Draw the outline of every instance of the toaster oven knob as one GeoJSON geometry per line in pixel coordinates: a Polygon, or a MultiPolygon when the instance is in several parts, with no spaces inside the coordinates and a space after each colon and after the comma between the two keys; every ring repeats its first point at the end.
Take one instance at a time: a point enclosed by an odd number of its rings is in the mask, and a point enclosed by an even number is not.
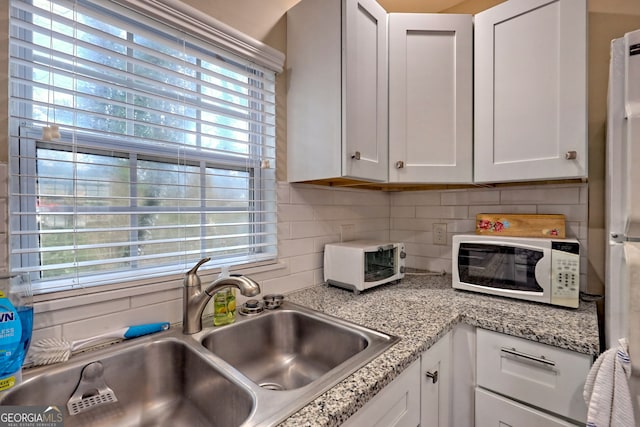
{"type": "Polygon", "coordinates": [[[399,255],[401,259],[407,258],[406,257],[406,252],[402,251],[401,251],[399,255]]]}
{"type": "Polygon", "coordinates": [[[400,273],[403,274],[405,273],[405,268],[406,267],[402,266],[400,268],[400,273]]]}

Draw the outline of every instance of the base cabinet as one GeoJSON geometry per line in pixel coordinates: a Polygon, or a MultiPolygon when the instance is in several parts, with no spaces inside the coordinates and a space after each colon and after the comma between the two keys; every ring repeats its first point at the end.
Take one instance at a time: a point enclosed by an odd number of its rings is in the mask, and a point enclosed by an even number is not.
{"type": "Polygon", "coordinates": [[[582,389],[593,360],[591,356],[512,336],[461,324],[439,340],[416,361],[346,422],[344,426],[358,427],[362,426],[459,427],[552,427],[585,425],[587,408],[582,398],[582,389]]]}
{"type": "Polygon", "coordinates": [[[416,427],[420,422],[420,360],[416,361],[357,412],[345,422],[342,426],[353,427],[369,426],[374,427],[416,427]]]}
{"type": "Polygon", "coordinates": [[[450,401],[451,351],[451,333],[448,333],[435,344],[390,384],[343,424],[343,426],[359,427],[363,426],[394,427],[404,426],[409,427],[423,426],[428,427],[446,427],[450,425],[451,413],[450,401]]]}

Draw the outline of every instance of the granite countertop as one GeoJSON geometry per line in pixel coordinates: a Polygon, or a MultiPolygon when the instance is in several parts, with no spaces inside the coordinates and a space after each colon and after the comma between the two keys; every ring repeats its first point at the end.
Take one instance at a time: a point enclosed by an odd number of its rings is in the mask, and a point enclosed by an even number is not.
{"type": "Polygon", "coordinates": [[[450,275],[438,276],[410,274],[398,284],[390,284],[371,289],[358,295],[346,290],[325,285],[304,289],[287,295],[287,300],[402,338],[394,346],[320,396],[279,425],[286,427],[315,427],[336,426],[341,424],[456,325],[463,323],[595,356],[599,353],[598,325],[595,303],[581,302],[579,309],[569,309],[461,291],[452,289],[450,275]]]}

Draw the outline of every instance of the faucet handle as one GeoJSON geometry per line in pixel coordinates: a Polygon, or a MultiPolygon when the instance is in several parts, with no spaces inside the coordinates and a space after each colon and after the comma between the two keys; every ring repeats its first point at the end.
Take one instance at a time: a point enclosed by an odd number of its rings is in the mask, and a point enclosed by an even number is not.
{"type": "Polygon", "coordinates": [[[201,259],[198,263],[185,274],[184,283],[185,286],[200,286],[201,281],[197,273],[198,268],[203,264],[207,262],[212,258],[206,257],[201,259]]]}

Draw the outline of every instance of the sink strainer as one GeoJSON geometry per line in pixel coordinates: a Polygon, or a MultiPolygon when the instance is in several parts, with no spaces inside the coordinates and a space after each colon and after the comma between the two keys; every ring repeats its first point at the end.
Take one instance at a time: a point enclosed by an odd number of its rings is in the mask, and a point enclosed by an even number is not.
{"type": "Polygon", "coordinates": [[[281,306],[284,299],[284,296],[280,294],[268,294],[270,295],[265,295],[263,298],[263,303],[265,308],[271,310],[278,308],[281,306]]]}
{"type": "Polygon", "coordinates": [[[101,405],[117,402],[118,401],[112,389],[107,386],[103,376],[104,368],[101,362],[97,361],[89,364],[84,367],[81,374],[81,378],[74,392],[67,403],[67,407],[71,415],[75,415],[101,405]]]}
{"type": "Polygon", "coordinates": [[[250,299],[243,304],[238,311],[241,315],[250,316],[259,314],[263,312],[264,308],[264,304],[260,301],[254,299],[250,299]]]}
{"type": "Polygon", "coordinates": [[[259,386],[266,389],[275,391],[279,391],[286,390],[281,384],[270,382],[266,382],[264,383],[260,383],[259,386]]]}

